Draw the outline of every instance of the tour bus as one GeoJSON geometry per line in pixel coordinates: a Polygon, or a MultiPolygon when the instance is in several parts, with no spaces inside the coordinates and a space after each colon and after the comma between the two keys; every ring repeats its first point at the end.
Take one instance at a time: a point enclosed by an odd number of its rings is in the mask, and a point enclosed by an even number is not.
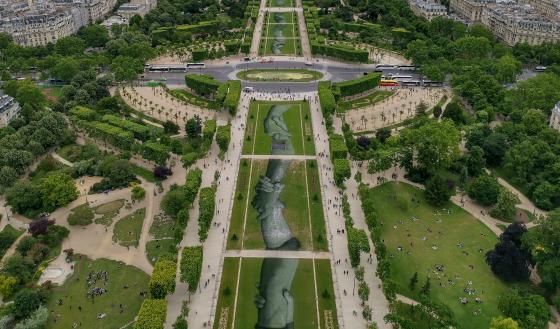
{"type": "Polygon", "coordinates": [[[409,75],[394,75],[390,78],[394,80],[399,80],[412,79],[413,77],[409,75]]]}
{"type": "Polygon", "coordinates": [[[424,80],[423,83],[424,86],[429,87],[438,87],[443,85],[443,82],[438,81],[424,80]]]}
{"type": "Polygon", "coordinates": [[[379,64],[374,68],[378,69],[385,68],[383,69],[388,69],[395,68],[395,65],[389,64],[379,64]]]}
{"type": "Polygon", "coordinates": [[[400,81],[400,84],[404,86],[420,86],[421,84],[422,83],[418,80],[407,80],[403,81],[400,81]]]}
{"type": "Polygon", "coordinates": [[[151,72],[169,72],[169,67],[167,66],[151,66],[147,69],[151,72]]]}
{"type": "Polygon", "coordinates": [[[187,63],[187,68],[191,68],[195,69],[196,68],[201,69],[205,68],[205,64],[203,63],[187,63]]]}
{"type": "Polygon", "coordinates": [[[381,80],[379,85],[382,86],[389,86],[394,87],[399,86],[399,82],[395,80],[381,80]]]}
{"type": "Polygon", "coordinates": [[[416,67],[413,65],[399,65],[398,64],[397,69],[406,70],[416,70],[416,67]]]}
{"type": "Polygon", "coordinates": [[[185,72],[187,71],[187,67],[183,65],[179,65],[181,66],[173,66],[169,67],[169,72],[185,72]]]}

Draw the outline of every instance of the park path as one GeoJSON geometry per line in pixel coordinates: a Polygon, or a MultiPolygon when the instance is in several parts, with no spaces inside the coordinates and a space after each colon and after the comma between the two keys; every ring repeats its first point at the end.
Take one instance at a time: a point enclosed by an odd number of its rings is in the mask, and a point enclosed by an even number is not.
{"type": "Polygon", "coordinates": [[[258,16],[255,25],[250,52],[250,59],[256,59],[259,55],[259,49],[260,41],[262,33],[262,29],[264,25],[264,20],[266,4],[267,0],[260,0],[260,6],[258,16]]]}
{"type": "Polygon", "coordinates": [[[305,20],[305,17],[303,9],[302,0],[296,0],[296,6],[299,26],[302,51],[302,55],[306,58],[307,61],[311,61],[312,57],[310,42],[308,37],[307,28],[305,20]]]}
{"type": "Polygon", "coordinates": [[[330,259],[330,252],[301,251],[294,251],[272,250],[227,250],[225,256],[228,257],[256,258],[286,258],[309,259],[330,259]]]}
{"type": "Polygon", "coordinates": [[[249,155],[242,155],[241,157],[242,159],[263,160],[275,159],[284,160],[294,160],[298,161],[311,160],[315,160],[317,157],[313,155],[256,155],[253,154],[249,155]]]}
{"type": "Polygon", "coordinates": [[[72,167],[75,165],[71,162],[65,159],[57,153],[56,152],[52,152],[51,154],[54,159],[58,161],[67,166],[72,167]]]}

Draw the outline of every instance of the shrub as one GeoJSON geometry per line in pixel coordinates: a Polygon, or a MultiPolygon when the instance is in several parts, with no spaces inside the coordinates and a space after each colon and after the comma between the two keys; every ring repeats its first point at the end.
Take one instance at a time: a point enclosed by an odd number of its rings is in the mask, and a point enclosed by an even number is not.
{"type": "Polygon", "coordinates": [[[348,151],[348,149],[345,143],[345,139],[342,135],[334,134],[330,134],[329,137],[329,145],[332,159],[346,159],[348,151]]]}
{"type": "Polygon", "coordinates": [[[238,80],[228,80],[227,83],[228,88],[226,96],[223,103],[224,108],[228,110],[231,114],[235,114],[237,109],[241,94],[241,82],[238,80]]]}
{"type": "Polygon", "coordinates": [[[140,309],[138,315],[135,325],[135,329],[163,329],[165,323],[167,311],[167,304],[165,300],[159,299],[147,299],[144,300],[140,309]]]}
{"type": "Polygon", "coordinates": [[[311,46],[312,54],[316,54],[331,57],[338,58],[349,61],[355,62],[359,62],[364,63],[368,61],[369,54],[368,51],[354,49],[340,46],[336,46],[321,44],[312,41],[311,46]]]}
{"type": "Polygon", "coordinates": [[[336,184],[340,187],[343,183],[345,179],[350,178],[351,174],[351,170],[349,161],[346,159],[336,159],[333,161],[334,169],[334,179],[336,184]]]}
{"type": "Polygon", "coordinates": [[[320,104],[322,111],[326,115],[331,115],[335,112],[336,108],[336,101],[333,93],[331,89],[331,81],[320,81],[318,84],[318,91],[320,104]]]}
{"type": "Polygon", "coordinates": [[[186,74],[185,79],[186,85],[192,90],[198,94],[203,96],[207,96],[215,94],[222,83],[214,79],[212,76],[203,74],[186,74]]]}
{"type": "Polygon", "coordinates": [[[365,231],[360,229],[357,229],[348,225],[346,227],[348,243],[348,247],[350,260],[352,267],[357,267],[360,263],[360,252],[370,253],[369,243],[367,235],[365,231]]]}
{"type": "Polygon", "coordinates": [[[340,89],[341,97],[349,96],[361,93],[374,88],[378,86],[381,79],[381,73],[369,73],[362,77],[352,80],[336,83],[335,87],[340,89]]]}
{"type": "Polygon", "coordinates": [[[181,271],[181,281],[187,283],[189,292],[194,293],[198,287],[201,275],[203,258],[203,250],[202,246],[196,246],[192,247],[186,247],[183,249],[180,267],[181,271]]]}
{"type": "Polygon", "coordinates": [[[173,293],[175,289],[176,263],[173,261],[166,259],[159,259],[156,263],[151,277],[149,283],[149,288],[152,298],[159,299],[163,299],[169,293],[173,293]]]}
{"type": "Polygon", "coordinates": [[[199,201],[199,238],[201,242],[205,241],[214,215],[215,207],[215,192],[214,188],[210,187],[205,187],[200,190],[199,201]]]}
{"type": "Polygon", "coordinates": [[[490,206],[496,204],[501,188],[496,178],[488,175],[482,175],[478,177],[473,179],[467,188],[467,193],[469,197],[478,202],[484,206],[490,206]]]}
{"type": "Polygon", "coordinates": [[[218,126],[216,136],[216,142],[217,142],[219,146],[221,151],[223,152],[227,151],[229,145],[230,139],[231,130],[231,126],[229,123],[228,125],[222,126],[218,126]]]}

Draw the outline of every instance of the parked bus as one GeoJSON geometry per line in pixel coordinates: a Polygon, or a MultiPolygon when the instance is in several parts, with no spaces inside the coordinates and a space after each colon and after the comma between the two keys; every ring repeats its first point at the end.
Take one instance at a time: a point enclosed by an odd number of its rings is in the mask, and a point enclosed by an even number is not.
{"type": "Polygon", "coordinates": [[[187,63],[187,68],[196,68],[201,69],[205,68],[205,64],[203,63],[187,63]]]}
{"type": "Polygon", "coordinates": [[[403,81],[400,81],[400,84],[404,86],[420,86],[421,84],[422,83],[418,80],[407,80],[403,81]]]}
{"type": "Polygon", "coordinates": [[[184,66],[172,66],[174,67],[169,67],[169,72],[186,72],[187,70],[188,69],[184,66]]]}
{"type": "Polygon", "coordinates": [[[167,66],[151,66],[147,69],[151,72],[169,72],[169,67],[167,66]]]}
{"type": "Polygon", "coordinates": [[[407,70],[416,70],[416,67],[413,65],[398,65],[397,67],[398,69],[407,70]]]}
{"type": "Polygon", "coordinates": [[[437,81],[424,80],[423,83],[424,86],[429,87],[439,87],[443,85],[443,82],[437,81]]]}
{"type": "Polygon", "coordinates": [[[379,64],[374,68],[378,69],[382,68],[387,69],[395,68],[395,65],[389,64],[379,64]]]}
{"type": "Polygon", "coordinates": [[[413,77],[409,75],[394,75],[390,77],[392,78],[390,79],[397,80],[412,79],[413,77]]]}
{"type": "Polygon", "coordinates": [[[379,85],[382,86],[389,86],[394,87],[399,86],[399,82],[395,80],[381,80],[379,85]]]}

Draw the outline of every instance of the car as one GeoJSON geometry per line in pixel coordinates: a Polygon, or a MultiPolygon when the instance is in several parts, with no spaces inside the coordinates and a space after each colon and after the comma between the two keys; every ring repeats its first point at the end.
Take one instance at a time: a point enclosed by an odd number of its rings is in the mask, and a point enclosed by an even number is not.
{"type": "Polygon", "coordinates": [[[243,91],[248,92],[253,92],[254,90],[254,88],[252,87],[245,87],[244,86],[243,91]]]}
{"type": "Polygon", "coordinates": [[[313,65],[310,61],[306,61],[305,64],[305,66],[312,66],[313,65]]]}

